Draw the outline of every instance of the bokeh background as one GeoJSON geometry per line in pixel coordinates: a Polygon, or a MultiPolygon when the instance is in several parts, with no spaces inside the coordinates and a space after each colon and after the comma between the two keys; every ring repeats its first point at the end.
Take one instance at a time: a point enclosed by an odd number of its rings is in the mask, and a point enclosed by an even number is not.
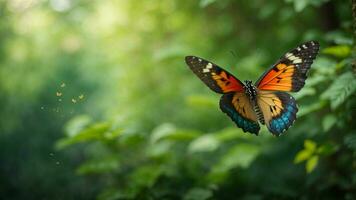
{"type": "Polygon", "coordinates": [[[356,199],[356,109],[355,48],[351,0],[279,0],[275,1],[253,0],[111,0],[0,0],[0,199],[96,199],[103,200],[126,199],[183,199],[187,200],[226,199],[258,200],[265,199],[356,199]],[[184,61],[186,55],[200,56],[224,67],[242,80],[248,79],[255,80],[281,56],[299,44],[309,40],[318,40],[322,50],[313,65],[304,89],[294,95],[299,103],[298,121],[282,137],[273,137],[264,126],[258,137],[244,132],[219,110],[218,103],[220,96],[212,92],[189,70],[184,61]]]}

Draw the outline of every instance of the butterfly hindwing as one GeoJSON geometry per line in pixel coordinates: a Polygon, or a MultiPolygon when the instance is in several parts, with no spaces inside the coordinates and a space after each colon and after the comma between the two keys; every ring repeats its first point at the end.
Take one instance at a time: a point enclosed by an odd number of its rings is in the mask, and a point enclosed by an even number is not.
{"type": "Polygon", "coordinates": [[[260,129],[260,127],[257,121],[257,117],[249,100],[245,93],[235,92],[236,93],[231,93],[225,94],[221,97],[220,102],[220,106],[221,110],[225,113],[235,122],[238,127],[242,128],[244,132],[249,132],[258,135],[258,133],[260,129]]]}
{"type": "Polygon", "coordinates": [[[231,74],[225,70],[215,64],[198,57],[194,56],[186,56],[185,60],[187,64],[190,68],[208,87],[214,91],[218,93],[239,92],[243,92],[243,83],[236,78],[231,74]]]}
{"type": "Polygon", "coordinates": [[[315,41],[310,41],[301,45],[289,52],[282,56],[278,62],[271,67],[268,71],[263,74],[255,84],[259,90],[285,91],[296,92],[300,90],[304,86],[308,71],[319,50],[319,43],[315,41]]]}
{"type": "Polygon", "coordinates": [[[267,127],[271,133],[278,136],[289,128],[294,122],[296,118],[296,114],[298,110],[297,105],[295,100],[292,96],[285,92],[261,91],[260,91],[257,99],[257,103],[259,107],[263,114],[264,120],[267,127]]]}

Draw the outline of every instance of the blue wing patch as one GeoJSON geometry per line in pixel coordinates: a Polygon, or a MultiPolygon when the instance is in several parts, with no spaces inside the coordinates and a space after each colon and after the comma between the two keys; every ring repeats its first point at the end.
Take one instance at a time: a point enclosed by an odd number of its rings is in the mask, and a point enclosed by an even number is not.
{"type": "Polygon", "coordinates": [[[279,115],[275,116],[270,120],[268,128],[274,134],[278,136],[289,128],[294,122],[296,118],[296,114],[298,110],[296,102],[294,98],[288,94],[283,92],[275,92],[276,96],[281,100],[282,106],[283,107],[279,115]]]}

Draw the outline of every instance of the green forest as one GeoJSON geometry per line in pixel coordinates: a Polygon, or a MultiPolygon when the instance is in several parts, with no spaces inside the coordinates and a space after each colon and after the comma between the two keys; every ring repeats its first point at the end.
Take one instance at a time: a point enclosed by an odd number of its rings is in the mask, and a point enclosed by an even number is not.
{"type": "Polygon", "coordinates": [[[190,200],[234,199],[249,200],[280,199],[339,199],[356,200],[356,121],[356,36],[356,0],[151,0],[0,0],[0,199],[54,200],[87,199],[108,200],[145,199],[190,200]],[[304,88],[293,94],[299,106],[296,123],[277,138],[263,125],[258,136],[244,132],[219,109],[220,94],[213,93],[189,68],[183,59],[189,55],[199,56],[219,65],[240,79],[255,81],[285,53],[303,43],[311,40],[320,42],[320,52],[311,67],[304,88]]]}

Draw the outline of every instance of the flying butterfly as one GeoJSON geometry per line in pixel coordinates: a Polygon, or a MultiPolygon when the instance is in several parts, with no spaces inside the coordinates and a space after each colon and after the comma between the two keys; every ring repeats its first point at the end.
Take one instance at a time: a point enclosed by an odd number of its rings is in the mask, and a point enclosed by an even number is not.
{"type": "Polygon", "coordinates": [[[295,99],[286,92],[298,92],[304,86],[308,71],[317,55],[319,50],[319,43],[316,41],[310,41],[300,45],[283,56],[262,75],[254,84],[249,80],[242,82],[227,71],[213,63],[195,56],[188,56],[184,59],[190,68],[209,88],[217,93],[223,94],[220,100],[220,109],[225,113],[245,132],[249,132],[258,135],[260,129],[259,122],[266,125],[269,131],[274,135],[278,136],[285,131],[294,123],[298,109],[295,99]]]}

